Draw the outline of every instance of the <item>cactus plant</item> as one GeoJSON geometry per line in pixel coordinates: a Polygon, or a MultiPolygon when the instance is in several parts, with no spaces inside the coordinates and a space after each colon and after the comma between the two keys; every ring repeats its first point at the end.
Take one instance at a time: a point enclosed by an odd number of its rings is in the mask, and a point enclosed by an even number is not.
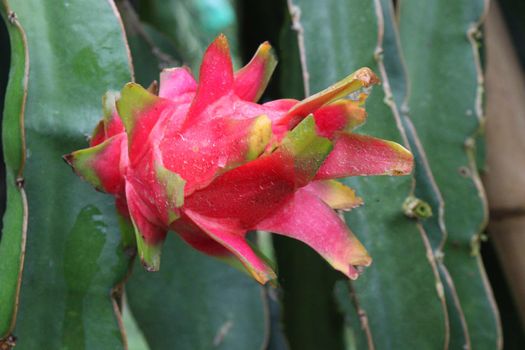
{"type": "Polygon", "coordinates": [[[10,338],[15,326],[25,253],[27,226],[27,201],[22,176],[25,160],[25,154],[24,133],[22,121],[27,95],[28,73],[28,61],[27,38],[17,18],[13,16],[7,3],[2,3],[1,13],[4,21],[8,27],[13,57],[18,58],[12,60],[10,69],[11,71],[5,99],[3,118],[3,130],[2,141],[3,149],[9,150],[4,157],[5,166],[6,208],[4,215],[3,228],[0,243],[0,280],[3,287],[0,291],[0,338],[10,342],[10,338]]]}
{"type": "MultiPolygon", "coordinates": [[[[483,147],[483,78],[480,28],[487,10],[487,1],[341,0],[271,0],[250,10],[247,2],[196,0],[139,1],[113,0],[82,2],[1,0],[1,14],[9,35],[11,58],[3,114],[3,147],[7,201],[0,243],[0,349],[44,349],[319,349],[502,349],[500,318],[479,254],[484,227],[488,219],[487,205],[479,179],[483,147]],[[328,188],[312,177],[351,163],[351,151],[330,163],[329,146],[323,156],[303,164],[309,172],[298,184],[295,178],[288,197],[302,200],[292,213],[279,203],[278,192],[266,196],[267,201],[249,210],[246,200],[228,198],[240,183],[253,184],[277,168],[263,167],[256,173],[243,170],[314,138],[322,146],[350,135],[358,142],[372,136],[397,141],[397,160],[405,160],[384,173],[408,173],[413,153],[415,172],[401,177],[358,177],[365,171],[336,173],[339,182],[330,182],[330,193],[357,203],[332,202],[325,218],[311,208],[308,196],[328,188]],[[261,283],[279,277],[264,287],[240,271],[197,252],[185,243],[197,237],[180,224],[185,214],[200,223],[208,255],[210,244],[226,252],[216,241],[216,221],[201,216],[221,216],[221,223],[238,218],[244,223],[238,234],[247,249],[232,249],[261,283]],[[151,127],[140,128],[145,119],[159,114],[140,111],[148,103],[193,110],[194,119],[204,112],[215,118],[217,131],[205,123],[190,123],[187,146],[173,143],[174,138],[158,136],[137,142],[133,130],[150,133],[151,127]],[[173,158],[155,171],[159,178],[148,179],[147,162],[134,167],[133,189],[139,188],[141,202],[128,190],[117,163],[125,164],[129,140],[131,157],[160,143],[160,154],[143,159],[154,160],[173,158]],[[344,227],[344,220],[375,261],[364,269],[346,265],[368,265],[368,258],[353,260],[353,253],[336,260],[324,249],[336,226],[354,246],[360,247],[344,227]],[[225,155],[229,167],[206,167],[199,156],[187,170],[183,165],[198,142],[205,139],[234,140],[208,152],[209,160],[225,155]],[[281,231],[289,223],[311,229],[321,239],[300,238],[318,251],[290,239],[247,230],[281,231]],[[117,195],[117,208],[109,195],[96,192],[72,173],[60,157],[89,145],[100,154],[116,156],[92,158],[89,148],[66,157],[79,174],[99,189],[117,195]],[[332,102],[331,90],[316,94],[364,65],[368,82],[350,76],[335,99],[350,97],[350,102],[332,102]],[[265,92],[274,61],[265,43],[247,68],[232,74],[250,59],[249,52],[263,40],[271,40],[280,63],[265,92]],[[140,217],[157,224],[159,231],[142,239],[140,217]],[[236,129],[224,122],[224,112],[250,124],[236,129]],[[103,122],[91,133],[101,113],[100,98],[106,90],[123,91],[103,98],[103,122]],[[169,227],[183,236],[167,235],[160,266],[158,246],[169,227]],[[266,255],[270,261],[242,258],[246,252],[266,255]],[[253,79],[236,79],[255,66],[253,79]],[[190,95],[171,94],[180,86],[190,89],[190,95]],[[227,53],[223,33],[229,37],[232,63],[227,53]],[[245,134],[266,136],[251,144],[245,134]],[[239,175],[235,182],[220,180],[233,173],[239,175]],[[345,186],[351,187],[365,202],[361,203],[345,186]],[[235,104],[222,98],[230,90],[235,104]],[[190,106],[195,95],[204,103],[190,106]],[[227,127],[240,133],[223,135],[227,127]],[[140,257],[151,271],[143,270],[140,257]],[[197,70],[204,55],[204,69],[197,70]],[[351,120],[335,117],[350,114],[351,120]],[[369,118],[363,123],[365,106],[369,118]]],[[[353,143],[346,145],[373,169],[372,155],[353,143]]],[[[339,240],[332,248],[354,251],[339,240]]],[[[313,153],[315,142],[302,150],[313,153]]],[[[387,157],[386,148],[375,155],[387,157]]]]}
{"type": "Polygon", "coordinates": [[[487,1],[478,1],[468,4],[433,2],[421,8],[415,1],[401,1],[400,6],[400,24],[401,42],[407,65],[408,78],[411,83],[408,105],[412,121],[420,136],[422,146],[428,150],[435,141],[443,145],[439,151],[427,152],[428,162],[435,176],[436,183],[442,193],[444,204],[444,223],[448,232],[447,243],[443,246],[444,262],[455,284],[459,303],[463,310],[470,346],[477,349],[503,347],[498,313],[480,256],[480,245],[481,235],[488,219],[486,197],[477,171],[476,156],[476,135],[481,132],[484,117],[482,108],[483,78],[478,46],[480,26],[488,9],[487,1]],[[448,31],[424,32],[428,26],[419,19],[427,17],[422,13],[438,20],[447,19],[448,31]],[[446,134],[446,139],[433,128],[428,127],[428,120],[433,120],[433,126],[453,124],[455,132],[446,134]],[[432,40],[435,53],[430,50],[423,55],[418,48],[423,39],[432,40]],[[439,89],[433,89],[431,85],[444,76],[439,89]],[[433,90],[432,99],[425,91],[433,90]],[[443,100],[450,101],[444,104],[436,101],[443,100]],[[452,70],[458,73],[447,76],[452,70]],[[422,33],[415,37],[415,32],[422,33]]]}

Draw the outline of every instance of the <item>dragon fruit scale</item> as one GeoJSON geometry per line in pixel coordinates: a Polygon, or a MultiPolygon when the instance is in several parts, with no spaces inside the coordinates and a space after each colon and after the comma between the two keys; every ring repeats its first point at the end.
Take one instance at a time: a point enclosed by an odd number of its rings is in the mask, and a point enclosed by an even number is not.
{"type": "Polygon", "coordinates": [[[108,92],[103,99],[103,119],[96,127],[89,147],[64,156],[75,172],[99,190],[114,195],[118,212],[132,222],[135,229],[138,253],[146,269],[153,271],[159,269],[161,246],[169,230],[175,231],[192,247],[211,256],[239,261],[256,280],[264,284],[277,276],[246,239],[246,233],[251,230],[264,230],[298,239],[313,248],[336,269],[353,280],[359,275],[356,266],[368,266],[372,261],[365,249],[339,217],[335,210],[349,210],[363,203],[353,190],[333,179],[351,176],[382,175],[405,175],[412,171],[413,155],[397,143],[354,133],[353,129],[365,122],[366,114],[363,106],[369,87],[380,81],[369,68],[362,68],[329,88],[303,100],[283,99],[260,104],[256,103],[265,88],[276,65],[276,60],[268,43],[261,44],[251,62],[234,73],[226,37],[220,34],[204,53],[198,84],[189,70],[183,67],[161,71],[158,95],[134,83],[127,83],[120,93],[108,92]]]}

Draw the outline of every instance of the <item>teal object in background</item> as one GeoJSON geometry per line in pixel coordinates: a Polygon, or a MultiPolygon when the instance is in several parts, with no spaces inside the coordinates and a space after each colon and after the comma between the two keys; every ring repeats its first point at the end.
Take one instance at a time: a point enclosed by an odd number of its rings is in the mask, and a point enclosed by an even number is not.
{"type": "Polygon", "coordinates": [[[232,4],[227,0],[198,0],[195,5],[201,25],[204,31],[213,34],[215,34],[222,31],[228,27],[233,25],[236,17],[232,4]]]}

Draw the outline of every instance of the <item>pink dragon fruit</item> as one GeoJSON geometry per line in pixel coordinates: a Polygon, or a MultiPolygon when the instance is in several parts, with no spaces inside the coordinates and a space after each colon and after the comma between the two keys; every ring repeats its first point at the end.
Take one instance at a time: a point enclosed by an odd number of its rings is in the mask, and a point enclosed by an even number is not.
{"type": "Polygon", "coordinates": [[[336,84],[302,101],[283,99],[260,104],[256,103],[266,86],[276,63],[269,44],[263,43],[249,63],[237,72],[233,71],[227,40],[222,34],[207,49],[201,66],[199,84],[186,68],[165,69],[161,74],[158,96],[134,83],[127,83],[120,93],[107,93],[104,98],[104,117],[96,128],[89,147],[64,156],[77,173],[97,189],[115,195],[118,212],[131,220],[135,229],[138,251],[146,270],[159,269],[161,247],[168,230],[174,230],[192,247],[209,255],[239,261],[258,282],[264,283],[275,278],[275,274],[245,238],[249,230],[264,230],[298,239],[313,248],[336,269],[353,279],[359,275],[356,266],[368,266],[372,261],[365,249],[338,216],[334,209],[348,210],[363,203],[353,190],[333,179],[351,176],[376,175],[403,175],[411,172],[413,161],[412,153],[396,143],[353,133],[353,129],[364,122],[366,115],[363,104],[367,96],[363,89],[377,83],[378,79],[370,69],[362,68],[336,84]],[[352,93],[359,97],[352,100],[347,97],[352,93]]]}

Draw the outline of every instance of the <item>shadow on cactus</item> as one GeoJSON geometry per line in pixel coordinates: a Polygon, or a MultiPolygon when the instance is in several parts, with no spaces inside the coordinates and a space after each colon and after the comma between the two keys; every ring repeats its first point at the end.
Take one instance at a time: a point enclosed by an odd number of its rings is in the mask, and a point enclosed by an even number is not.
{"type": "Polygon", "coordinates": [[[362,201],[353,190],[333,179],[351,176],[382,175],[404,175],[411,172],[413,159],[411,153],[397,143],[353,133],[353,129],[365,122],[366,113],[363,107],[369,87],[380,81],[369,68],[362,68],[334,85],[302,101],[283,99],[260,104],[256,103],[266,86],[277,63],[269,44],[263,43],[249,63],[237,72],[233,71],[227,40],[222,34],[205,51],[198,84],[186,67],[162,70],[158,93],[134,83],[127,83],[120,93],[108,92],[104,98],[104,118],[95,129],[88,148],[74,152],[64,157],[77,173],[97,189],[115,195],[118,212],[133,223],[140,257],[146,270],[159,270],[161,246],[169,229],[177,232],[189,245],[206,254],[243,265],[260,284],[275,279],[275,273],[246,238],[248,230],[265,230],[297,239],[313,248],[336,269],[354,280],[360,274],[355,266],[368,266],[372,261],[365,249],[337,215],[335,209],[348,210],[360,205],[362,201]]]}

